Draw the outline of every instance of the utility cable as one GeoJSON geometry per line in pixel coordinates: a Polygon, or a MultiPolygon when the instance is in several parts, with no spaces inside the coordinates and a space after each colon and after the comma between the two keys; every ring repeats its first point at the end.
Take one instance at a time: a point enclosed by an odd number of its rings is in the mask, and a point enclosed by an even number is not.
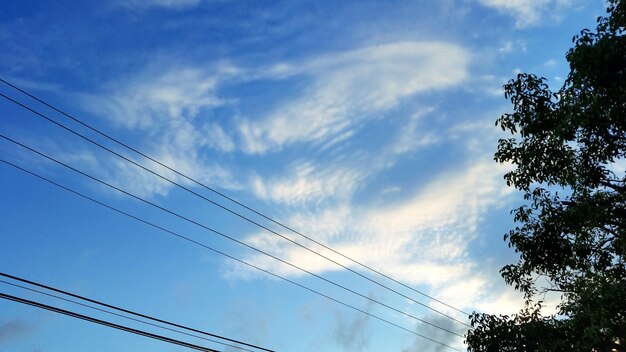
{"type": "Polygon", "coordinates": [[[62,314],[87,321],[98,324],[135,334],[173,344],[200,351],[207,352],[220,352],[216,350],[175,339],[160,335],[155,334],[121,325],[80,314],[70,311],[47,305],[37,302],[2,293],[0,293],[0,298],[13,301],[62,314]]]}
{"type": "MultiPolygon", "coordinates": [[[[136,322],[170,331],[211,342],[241,350],[251,352],[255,352],[253,350],[197,335],[188,333],[183,331],[171,328],[124,315],[86,304],[70,299],[31,288],[2,280],[0,282],[6,284],[43,295],[61,300],[112,315],[136,322]]],[[[83,297],[64,291],[6,274],[0,273],[3,276],[44,288],[70,296],[78,298],[122,311],[156,321],[159,321],[193,331],[200,331],[186,327],[168,323],[159,319],[147,316],[129,311],[83,297]]],[[[241,342],[237,342],[239,343],[259,349],[267,351],[276,352],[271,350],[241,342]]],[[[221,337],[217,335],[201,332],[201,333],[231,341],[237,341],[221,337]]]]}
{"type": "Polygon", "coordinates": [[[450,349],[461,352],[461,350],[448,345],[411,330],[391,321],[339,300],[328,295],[277,274],[218,250],[191,238],[136,216],[88,196],[31,171],[5,160],[0,159],[0,162],[6,164],[49,183],[57,187],[104,207],[117,213],[181,239],[189,242],[220,255],[247,266],[284,281],[346,307],[386,323],[414,335],[450,349]]]}
{"type": "Polygon", "coordinates": [[[467,327],[471,326],[460,320],[418,301],[411,297],[406,295],[364,275],[355,270],[305,246],[237,212],[214,201],[169,178],[164,176],[125,156],[120,154],[80,133],[21,103],[1,93],[0,96],[29,111],[63,129],[89,142],[137,167],[154,175],[208,202],[213,205],[222,209],[283,239],[316,255],[333,263],[338,266],[363,278],[400,296],[467,327]]]}
{"type": "Polygon", "coordinates": [[[139,196],[133,194],[87,173],[77,169],[46,154],[26,145],[1,134],[0,137],[21,147],[90,179],[160,210],[215,234],[230,240],[291,267],[302,272],[315,277],[325,282],[365,299],[413,319],[461,338],[463,338],[463,335],[425,320],[375,299],[333,281],[294,264],[244,242],[217,230],[198,222],[179,213],[166,208],[139,196]]]}
{"type": "MultiPolygon", "coordinates": [[[[193,183],[202,187],[260,216],[273,223],[318,245],[366,269],[390,280],[410,290],[467,316],[470,314],[463,311],[403,283],[361,262],[351,258],[322,243],[262,213],[196,180],[153,158],[133,147],[87,124],[75,117],[55,107],[41,99],[0,78],[0,81],[76,122],[114,142],[169,170],[193,183]]],[[[353,269],[307,247],[227,207],[213,201],[182,185],[157,173],[134,161],[98,143],[62,124],[15,100],[0,93],[2,97],[24,108],[58,126],[94,144],[172,184],[189,192],[222,209],[255,225],[337,265],[371,282],[400,296],[465,326],[470,328],[468,324],[436,309],[414,299],[353,269]]]]}

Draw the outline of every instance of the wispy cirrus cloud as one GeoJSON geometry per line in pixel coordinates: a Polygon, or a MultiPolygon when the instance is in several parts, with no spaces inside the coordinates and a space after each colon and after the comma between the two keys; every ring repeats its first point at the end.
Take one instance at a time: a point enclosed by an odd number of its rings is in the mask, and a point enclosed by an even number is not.
{"type": "MultiPolygon", "coordinates": [[[[514,313],[520,302],[520,297],[503,285],[495,284],[491,278],[495,270],[471,254],[471,245],[482,236],[481,227],[489,211],[503,207],[511,198],[511,192],[501,181],[501,176],[509,166],[494,164],[480,147],[473,150],[483,156],[441,173],[432,181],[401,200],[368,205],[358,204],[349,199],[343,199],[315,210],[309,207],[296,209],[284,222],[299,229],[306,229],[305,234],[329,245],[337,251],[379,270],[457,307],[482,311],[514,313]]],[[[294,246],[275,236],[258,232],[248,237],[245,242],[268,251],[307,270],[322,275],[343,269],[305,250],[294,246]]],[[[244,259],[250,263],[288,277],[302,277],[304,273],[266,257],[252,254],[244,259]]],[[[249,268],[230,264],[223,273],[228,279],[248,279],[257,276],[249,268]]],[[[455,126],[452,138],[461,138],[453,135],[464,131],[474,136],[465,142],[469,145],[474,144],[473,138],[485,140],[485,136],[476,136],[481,124],[455,126]]],[[[354,264],[323,248],[310,244],[315,251],[349,266],[354,264]]],[[[434,308],[454,314],[448,307],[432,302],[434,308]]]]}
{"type": "Polygon", "coordinates": [[[279,149],[294,143],[312,143],[319,145],[334,141],[355,129],[358,123],[394,108],[404,99],[419,93],[436,91],[457,86],[468,78],[467,68],[471,55],[462,48],[453,44],[436,42],[401,42],[365,48],[323,57],[303,63],[277,65],[265,72],[267,76],[279,78],[295,75],[305,75],[310,77],[310,84],[301,96],[278,107],[261,120],[242,120],[239,129],[246,152],[260,154],[279,149]]]}
{"type": "Polygon", "coordinates": [[[430,108],[424,108],[403,119],[401,125],[397,131],[388,131],[394,136],[386,143],[369,152],[364,148],[358,151],[337,154],[328,160],[303,159],[289,164],[279,173],[272,175],[255,175],[250,182],[250,186],[256,197],[278,205],[297,206],[309,207],[347,202],[375,177],[380,175],[393,166],[408,154],[420,149],[440,143],[444,140],[459,135],[454,133],[444,137],[442,131],[430,130],[425,127],[423,123],[436,109],[430,108]]]}
{"type": "Polygon", "coordinates": [[[153,67],[124,81],[120,81],[110,84],[110,88],[103,92],[96,95],[91,95],[83,99],[85,108],[94,110],[99,114],[128,129],[154,130],[160,124],[170,127],[168,123],[176,123],[181,121],[195,119],[201,110],[217,107],[225,103],[216,95],[216,86],[219,79],[219,73],[204,69],[189,67],[173,68],[153,67]]]}
{"type": "MultiPolygon", "coordinates": [[[[121,128],[141,133],[153,155],[167,164],[210,183],[233,188],[239,187],[228,167],[206,161],[207,151],[236,154],[240,152],[267,155],[291,145],[299,143],[322,147],[346,141],[359,126],[383,117],[389,111],[403,105],[404,100],[411,96],[457,87],[469,77],[468,67],[471,55],[458,46],[442,43],[409,43],[403,42],[319,57],[308,61],[300,67],[273,66],[269,69],[249,70],[243,75],[237,69],[211,70],[191,67],[165,70],[155,75],[150,70],[89,101],[121,128]],[[280,104],[259,119],[235,119],[236,129],[226,129],[222,122],[208,118],[213,110],[233,103],[220,95],[220,86],[235,76],[244,81],[304,76],[307,84],[299,96],[280,104]]],[[[498,179],[503,170],[475,156],[484,155],[482,126],[475,126],[469,121],[451,124],[442,130],[423,122],[438,114],[438,108],[426,106],[415,110],[402,120],[401,127],[388,130],[394,135],[371,151],[361,148],[331,159],[300,158],[273,174],[261,174],[252,178],[250,191],[259,199],[283,206],[282,211],[290,215],[285,222],[307,230],[307,234],[329,244],[339,251],[408,283],[443,292],[454,286],[463,278],[474,275],[477,279],[464,282],[477,293],[489,283],[480,276],[476,262],[469,258],[468,246],[475,238],[484,213],[489,209],[497,207],[506,196],[498,179]],[[423,147],[435,145],[455,138],[463,138],[471,161],[444,171],[427,184],[397,200],[369,205],[354,204],[353,195],[374,176],[383,173],[408,154],[423,147]]],[[[336,266],[304,250],[288,246],[276,237],[259,233],[248,236],[247,242],[316,273],[340,270],[336,266]]],[[[138,194],[166,194],[170,186],[119,161],[110,171],[110,177],[136,188],[138,194]]],[[[262,256],[251,255],[246,258],[248,262],[286,276],[298,276],[302,273],[262,256]]],[[[237,266],[229,266],[224,273],[229,278],[247,278],[251,272],[237,266]]],[[[456,300],[467,307],[477,304],[476,300],[456,300]]],[[[176,179],[174,175],[157,167],[159,172],[176,179]]],[[[316,249],[328,256],[335,255],[322,249],[316,249]]]]}
{"type": "MultiPolygon", "coordinates": [[[[172,165],[190,171],[191,175],[201,174],[225,187],[235,187],[237,182],[229,179],[228,170],[204,162],[207,149],[220,153],[246,152],[262,154],[294,143],[311,144],[321,148],[344,142],[352,137],[359,124],[399,106],[403,100],[413,95],[455,87],[467,79],[470,54],[457,45],[435,42],[402,42],[319,56],[296,64],[269,65],[265,68],[243,70],[223,63],[211,68],[153,65],[138,74],[110,84],[110,88],[99,93],[83,96],[83,107],[114,122],[118,127],[142,134],[143,142],[158,159],[172,160],[172,165]],[[259,119],[233,118],[236,128],[227,130],[222,122],[211,118],[211,111],[235,102],[219,95],[219,87],[234,78],[242,82],[268,79],[279,80],[291,76],[304,76],[309,83],[302,95],[279,105],[259,119]]],[[[356,182],[374,171],[362,172],[353,167],[343,167],[331,172],[328,167],[321,169],[305,160],[288,179],[260,178],[253,181],[254,193],[262,199],[288,203],[323,199],[326,194],[350,194],[356,182]]],[[[419,146],[435,143],[438,138],[432,134],[415,137],[419,118],[424,112],[411,117],[400,138],[384,152],[390,155],[405,153],[419,146]]],[[[117,162],[112,174],[141,187],[140,192],[145,195],[150,193],[165,194],[169,188],[167,184],[144,175],[134,175],[132,169],[117,162]]]]}
{"type": "Polygon", "coordinates": [[[402,128],[387,148],[386,152],[391,155],[385,156],[387,160],[391,159],[392,155],[400,155],[415,151],[418,148],[436,144],[442,141],[445,137],[433,131],[428,131],[424,132],[423,120],[436,110],[435,108],[427,107],[415,112],[407,118],[402,128]]]}
{"type": "MultiPolygon", "coordinates": [[[[228,103],[219,97],[216,91],[219,82],[232,74],[232,70],[220,68],[212,69],[203,69],[196,67],[183,67],[165,68],[161,66],[155,66],[123,81],[112,82],[109,88],[97,94],[85,94],[81,96],[84,108],[113,122],[119,128],[141,136],[141,148],[154,158],[183,173],[205,182],[216,184],[226,188],[237,188],[238,186],[227,167],[210,160],[208,151],[212,150],[221,153],[233,152],[235,145],[233,139],[210,114],[211,110],[228,103]]],[[[119,159],[111,159],[108,168],[100,163],[100,172],[108,176],[109,180],[119,184],[127,185],[133,191],[143,196],[154,194],[166,195],[172,185],[119,159]]],[[[149,167],[171,179],[185,183],[186,181],[161,166],[150,163],[149,167]]]]}
{"type": "MultiPolygon", "coordinates": [[[[500,168],[485,162],[476,164],[467,169],[439,175],[437,180],[427,185],[408,199],[381,207],[361,207],[344,204],[335,208],[326,208],[323,213],[311,213],[307,221],[301,213],[286,222],[309,230],[308,235],[322,240],[340,252],[390,274],[404,282],[436,288],[441,288],[451,284],[475,271],[473,262],[468,258],[467,247],[476,235],[476,229],[486,211],[494,206],[500,206],[507,194],[499,181],[500,168]],[[319,224],[336,224],[329,228],[319,224]]],[[[320,273],[339,270],[337,266],[302,249],[294,247],[272,235],[261,233],[250,236],[247,240],[251,244],[267,249],[281,257],[313,272],[320,273]]],[[[257,265],[286,276],[299,276],[303,273],[260,255],[251,255],[247,260],[257,265]]],[[[232,277],[248,277],[249,272],[232,268],[226,275],[232,277]]],[[[318,247],[320,253],[332,257],[336,255],[318,247]]]]}
{"type": "Polygon", "coordinates": [[[516,27],[521,28],[537,25],[548,16],[553,19],[559,15],[557,14],[573,2],[571,0],[478,0],[482,5],[496,9],[501,12],[509,14],[516,19],[516,27]]]}
{"type": "Polygon", "coordinates": [[[330,199],[336,201],[340,199],[346,199],[351,196],[358,186],[359,181],[366,177],[366,173],[358,169],[337,165],[323,167],[311,162],[299,162],[288,168],[287,176],[279,177],[255,177],[252,182],[252,189],[258,198],[288,205],[294,205],[308,203],[318,203],[330,199]]]}

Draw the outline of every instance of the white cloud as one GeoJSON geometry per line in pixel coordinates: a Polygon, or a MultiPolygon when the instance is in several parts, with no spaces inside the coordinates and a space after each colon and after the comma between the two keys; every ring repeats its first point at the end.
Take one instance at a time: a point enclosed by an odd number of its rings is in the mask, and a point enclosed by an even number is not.
{"type": "Polygon", "coordinates": [[[498,48],[498,52],[503,55],[514,53],[520,53],[518,52],[525,53],[527,50],[527,45],[524,40],[518,39],[514,41],[512,40],[508,40],[504,41],[500,47],[498,48]]]}
{"type": "Polygon", "coordinates": [[[516,27],[521,28],[536,25],[540,23],[548,13],[553,18],[558,17],[558,12],[570,4],[572,0],[477,0],[484,6],[494,8],[501,12],[509,14],[516,18],[516,27]]]}
{"type": "Polygon", "coordinates": [[[407,120],[399,134],[394,139],[394,141],[388,148],[391,154],[402,154],[414,151],[418,148],[438,143],[442,140],[441,136],[433,132],[422,133],[424,132],[419,130],[423,118],[436,110],[433,108],[425,108],[416,112],[411,116],[407,120]]]}
{"type": "MultiPolygon", "coordinates": [[[[457,307],[487,309],[496,312],[514,312],[519,306],[517,297],[504,290],[494,290],[493,273],[488,273],[469,254],[469,246],[478,234],[478,230],[488,211],[504,205],[512,193],[500,180],[507,167],[497,165],[491,161],[491,144],[498,136],[490,121],[477,120],[454,125],[439,133],[446,139],[465,144],[473,162],[441,174],[408,198],[396,203],[370,206],[353,206],[350,190],[342,194],[343,188],[321,187],[324,169],[310,164],[302,164],[305,171],[294,172],[293,179],[285,178],[268,182],[257,179],[257,193],[260,197],[277,201],[300,196],[302,200],[320,199],[328,196],[335,201],[324,205],[319,212],[308,207],[299,208],[286,222],[339,251],[448,302],[457,307]],[[271,193],[276,191],[269,184],[287,189],[286,185],[293,185],[294,190],[285,191],[281,197],[272,198],[271,193]],[[294,186],[307,184],[312,179],[311,186],[300,188],[294,186]],[[297,182],[299,176],[302,183],[297,182]]],[[[394,163],[393,157],[415,148],[420,135],[430,135],[419,130],[420,122],[426,117],[433,114],[434,109],[427,108],[419,111],[410,118],[405,129],[378,153],[380,158],[368,160],[366,168],[360,167],[361,172],[357,183],[366,182],[369,177],[386,169],[385,162],[394,163]]],[[[341,270],[335,265],[305,250],[294,246],[275,236],[261,233],[248,237],[247,242],[318,274],[341,270]]],[[[302,276],[302,272],[261,255],[250,255],[246,260],[258,266],[286,276],[302,276]]],[[[230,279],[254,278],[255,273],[244,267],[230,266],[224,274],[230,279]]],[[[311,245],[316,251],[349,266],[353,264],[327,250],[311,245]]],[[[453,314],[449,308],[430,302],[437,309],[453,314]]],[[[389,193],[389,189],[380,189],[381,194],[389,193]]],[[[346,189],[351,190],[350,184],[346,183],[346,189]]],[[[331,165],[328,170],[338,170],[331,165]]]]}
{"type": "MultiPolygon", "coordinates": [[[[468,245],[475,238],[477,229],[487,210],[495,206],[500,206],[506,196],[500,177],[502,169],[490,162],[480,162],[464,170],[460,169],[440,175],[437,179],[405,201],[380,207],[352,207],[343,202],[335,208],[326,208],[323,213],[299,214],[286,222],[300,228],[307,228],[307,235],[329,244],[335,249],[372,267],[377,268],[406,283],[425,286],[435,290],[443,290],[472,275],[477,269],[472,259],[468,257],[468,245]]],[[[269,251],[290,262],[316,273],[340,270],[337,266],[303,249],[290,245],[275,236],[264,233],[249,236],[246,242],[269,251]]],[[[300,276],[304,274],[261,255],[250,255],[246,260],[281,275],[300,276]]],[[[249,271],[230,268],[227,277],[248,277],[249,271]]],[[[316,251],[351,266],[351,264],[330,252],[314,246],[316,251]]],[[[483,281],[477,281],[475,286],[482,287],[483,281]]]]}
{"type": "MultiPolygon", "coordinates": [[[[360,188],[367,187],[373,179],[382,175],[409,154],[413,155],[422,148],[449,142],[464,144],[468,159],[490,155],[500,135],[498,130],[493,128],[491,119],[464,122],[438,128],[429,127],[429,121],[440,118],[434,108],[427,107],[419,110],[403,120],[400,128],[393,132],[388,132],[394,137],[369,152],[362,149],[356,152],[334,155],[335,159],[320,161],[299,161],[287,165],[280,176],[267,176],[255,175],[250,181],[250,188],[258,198],[282,205],[318,206],[325,202],[324,206],[346,202],[350,202],[352,197],[357,194],[360,188]]],[[[390,193],[397,193],[403,189],[397,187],[390,189],[388,187],[379,191],[379,196],[383,198],[390,193]]],[[[494,111],[492,115],[496,117],[499,112],[494,111]]]]}
{"type": "MultiPolygon", "coordinates": [[[[223,70],[219,68],[213,71],[196,68],[166,68],[154,66],[133,77],[112,83],[110,90],[98,95],[82,95],[83,107],[116,123],[119,127],[138,133],[141,138],[141,149],[147,151],[149,155],[169,166],[198,180],[228,188],[238,188],[237,184],[228,170],[223,166],[207,161],[205,149],[209,148],[221,152],[229,152],[235,149],[233,140],[216,121],[212,121],[210,111],[225,103],[216,93],[218,83],[223,79],[233,74],[232,70],[223,70]]],[[[135,192],[143,196],[154,194],[166,194],[171,187],[170,184],[127,163],[115,161],[109,165],[110,170],[98,170],[108,176],[108,181],[128,186],[135,192]]],[[[148,167],[174,180],[185,183],[184,179],[155,164],[148,167]]]]}
{"type": "Polygon", "coordinates": [[[255,177],[252,183],[254,194],[261,199],[288,204],[295,204],[309,202],[319,202],[329,198],[336,199],[344,199],[352,195],[357,186],[358,181],[363,178],[364,174],[356,169],[338,166],[326,167],[322,169],[310,162],[297,163],[288,168],[288,176],[264,180],[259,177],[255,177]]]}
{"type": "Polygon", "coordinates": [[[499,53],[506,54],[511,53],[513,50],[513,43],[510,41],[506,41],[498,50],[499,53]]]}
{"type": "Polygon", "coordinates": [[[204,144],[210,147],[223,152],[231,152],[235,150],[235,145],[233,140],[230,135],[227,134],[220,125],[215,123],[207,124],[201,129],[201,132],[204,137],[204,144]]]}
{"type": "Polygon", "coordinates": [[[352,131],[359,121],[376,116],[397,106],[402,100],[415,94],[449,88],[461,84],[467,77],[468,53],[460,47],[452,44],[431,42],[402,42],[355,50],[294,65],[285,64],[269,70],[265,74],[278,78],[296,74],[305,74],[311,76],[311,82],[302,96],[279,107],[261,121],[243,120],[238,128],[245,145],[245,152],[260,153],[279,149],[288,144],[307,142],[322,145],[352,131]]]}
{"type": "Polygon", "coordinates": [[[216,95],[215,89],[218,79],[217,75],[194,68],[179,68],[169,69],[159,73],[159,68],[153,68],[125,82],[117,82],[116,86],[111,88],[111,92],[98,96],[90,96],[84,105],[87,109],[92,108],[126,128],[147,130],[153,128],[156,124],[176,120],[195,118],[201,110],[216,107],[224,103],[216,95]]]}
{"type": "MultiPolygon", "coordinates": [[[[251,188],[255,195],[261,199],[285,205],[319,206],[323,202],[330,201],[334,204],[349,201],[353,195],[371,179],[393,166],[405,155],[424,147],[439,143],[445,138],[456,136],[460,133],[451,134],[427,129],[422,123],[425,118],[435,110],[431,108],[423,108],[406,119],[390,141],[372,152],[359,151],[350,153],[347,157],[341,154],[333,160],[325,160],[324,162],[300,161],[287,165],[282,175],[261,177],[257,174],[250,182],[251,188]],[[449,135],[444,137],[439,134],[449,135]]],[[[382,195],[390,192],[381,190],[382,195]]],[[[329,143],[336,142],[332,139],[329,143]]]]}
{"type": "Polygon", "coordinates": [[[553,59],[549,59],[543,63],[543,66],[547,68],[552,68],[556,67],[558,63],[557,60],[553,59]]]}
{"type": "Polygon", "coordinates": [[[513,290],[511,287],[507,286],[506,288],[502,289],[498,292],[491,292],[488,294],[483,296],[475,305],[478,311],[490,314],[514,314],[519,312],[520,308],[522,308],[524,303],[523,294],[513,290]]]}
{"type": "MultiPolygon", "coordinates": [[[[142,197],[146,197],[154,195],[166,195],[171,187],[168,182],[138,168],[122,160],[114,159],[106,172],[108,175],[105,181],[130,193],[142,197]]],[[[164,170],[156,170],[160,172],[164,170]]]]}
{"type": "MultiPolygon", "coordinates": [[[[99,96],[85,97],[85,105],[115,121],[119,126],[141,135],[150,154],[167,164],[202,181],[230,188],[240,187],[226,167],[207,161],[207,149],[217,153],[231,153],[240,148],[249,153],[262,153],[302,142],[322,148],[346,141],[365,119],[373,119],[401,105],[405,99],[417,94],[458,86],[468,78],[469,53],[457,46],[443,43],[413,43],[405,42],[361,49],[311,60],[296,68],[286,65],[276,73],[269,69],[258,76],[250,75],[244,80],[266,79],[297,75],[310,79],[302,95],[270,112],[259,121],[240,119],[237,132],[244,145],[240,147],[220,122],[210,118],[212,110],[230,102],[219,96],[220,84],[234,75],[242,77],[237,69],[176,68],[167,70],[148,69],[143,73],[112,85],[112,89],[99,96]]],[[[371,153],[362,150],[350,156],[350,160],[327,160],[323,162],[307,159],[291,162],[279,176],[257,176],[251,182],[253,194],[263,200],[291,206],[282,210],[288,212],[297,209],[286,222],[344,253],[405,282],[435,290],[447,290],[460,280],[477,272],[476,264],[468,255],[468,248],[486,211],[499,204],[506,195],[501,188],[500,175],[503,171],[490,161],[481,161],[438,175],[437,179],[414,193],[392,203],[354,206],[352,196],[371,176],[381,174],[408,153],[464,134],[474,136],[467,139],[469,154],[484,152],[478,147],[472,147],[471,143],[480,143],[479,127],[458,126],[441,131],[426,128],[425,119],[438,113],[431,107],[421,107],[403,123],[394,136],[371,153]]],[[[290,246],[274,236],[258,233],[248,237],[245,241],[316,273],[339,270],[336,266],[304,250],[290,246]]],[[[114,162],[108,171],[109,179],[140,195],[167,194],[171,186],[122,162],[114,162]]],[[[282,275],[297,276],[303,274],[260,255],[249,255],[246,261],[282,275]]],[[[224,275],[234,278],[248,277],[249,270],[233,264],[224,275]]],[[[180,182],[185,181],[156,166],[157,171],[180,182]]],[[[486,284],[478,279],[470,282],[477,291],[486,284]]],[[[322,253],[350,265],[329,251],[316,248],[322,253]]]]}

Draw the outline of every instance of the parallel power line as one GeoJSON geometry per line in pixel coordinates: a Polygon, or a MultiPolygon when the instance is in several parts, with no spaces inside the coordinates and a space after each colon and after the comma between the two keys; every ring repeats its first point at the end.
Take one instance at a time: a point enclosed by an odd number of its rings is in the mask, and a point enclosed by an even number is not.
{"type": "Polygon", "coordinates": [[[58,183],[45,177],[5,160],[0,159],[0,162],[45,181],[61,189],[76,195],[122,215],[171,235],[196,245],[232,260],[247,266],[271,276],[289,283],[293,285],[346,307],[388,324],[409,333],[444,347],[460,352],[463,352],[456,348],[404,327],[387,319],[383,318],[364,310],[339,300],[328,295],[287,278],[228,254],[179,233],[156,224],[124,211],[58,183]]]}
{"type": "MultiPolygon", "coordinates": [[[[4,273],[0,273],[0,275],[8,278],[72,297],[88,302],[146,319],[205,335],[240,344],[260,350],[271,352],[276,352],[269,349],[204,331],[164,320],[109,304],[65,291],[46,285],[4,273]]],[[[150,322],[125,315],[70,299],[6,281],[0,279],[0,283],[2,283],[61,300],[77,305],[136,322],[192,337],[237,349],[250,352],[255,352],[255,350],[205,337],[150,322]]]]}
{"type": "Polygon", "coordinates": [[[0,292],[0,298],[47,310],[72,317],[94,323],[146,337],[164,342],[181,346],[191,349],[206,352],[221,352],[217,350],[186,342],[168,337],[152,333],[122,325],[99,319],[67,310],[44,304],[34,301],[3,293],[0,292]]]}
{"type": "MultiPolygon", "coordinates": [[[[306,239],[376,274],[462,314],[469,317],[469,313],[463,311],[414,288],[361,262],[341,253],[329,246],[286,225],[203,183],[173,168],[108,134],[103,132],[30,93],[0,78],[1,82],[37,101],[72,120],[123,147],[159,165],[193,183],[222,197],[301,237],[306,239]]],[[[211,200],[184,186],[126,157],[119,154],[60,123],[15,100],[0,93],[2,97],[24,108],[58,126],[104,149],[142,169],[149,172],[174,185],[189,192],[214,205],[287,241],[327,260],[360,277],[400,296],[467,327],[471,327],[467,323],[453,317],[400,292],[353,269],[307,247],[225,206],[211,200]]]]}
{"type": "Polygon", "coordinates": [[[1,134],[0,138],[4,139],[31,152],[36,154],[66,168],[116,191],[178,218],[229,240],[289,266],[297,270],[321,280],[327,283],[351,293],[395,312],[458,337],[463,338],[463,335],[423,319],[375,299],[324,277],[309,270],[303,268],[290,262],[244,242],[183,215],[136,195],[122,189],[85,172],[71,166],[29,146],[1,134]]]}
{"type": "MultiPolygon", "coordinates": [[[[32,288],[1,280],[1,283],[33,292],[46,296],[55,298],[67,302],[121,318],[143,324],[184,335],[230,347],[243,351],[253,352],[257,352],[247,348],[208,338],[194,334],[153,323],[114,312],[70,299],[59,296],[32,288]]],[[[223,339],[229,341],[233,341],[248,346],[252,346],[265,351],[276,352],[262,347],[258,347],[247,343],[208,333],[195,329],[186,327],[182,325],[170,323],[160,319],[113,306],[61,290],[57,289],[31,281],[19,278],[8,274],[0,273],[0,275],[37,286],[48,289],[52,291],[59,292],[69,296],[78,298],[89,302],[93,302],[97,304],[115,309],[158,322],[158,321],[192,331],[197,331],[203,334],[223,339]]]]}

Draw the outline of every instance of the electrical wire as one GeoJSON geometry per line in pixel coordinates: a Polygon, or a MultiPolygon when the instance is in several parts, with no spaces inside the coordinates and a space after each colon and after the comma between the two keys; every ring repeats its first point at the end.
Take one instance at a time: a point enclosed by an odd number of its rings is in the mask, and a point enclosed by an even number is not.
{"type": "MultiPolygon", "coordinates": [[[[197,335],[188,333],[183,331],[152,323],[113,312],[59,296],[10,282],[0,280],[0,282],[9,285],[33,292],[51,297],[88,308],[136,322],[189,336],[241,350],[245,351],[254,352],[253,350],[197,335]]],[[[104,306],[112,308],[149,319],[180,327],[192,331],[197,331],[203,334],[220,338],[226,340],[236,342],[244,345],[251,346],[266,351],[275,352],[275,351],[231,339],[208,333],[176,324],[169,323],[165,321],[138,313],[137,313],[113,306],[84,297],[60,290],[31,281],[16,277],[8,274],[0,273],[0,275],[7,277],[36,286],[44,288],[70,296],[78,298],[104,306]]]]}
{"type": "Polygon", "coordinates": [[[60,165],[101,184],[158,209],[201,228],[262,254],[302,272],[315,277],[325,282],[365,299],[398,313],[420,322],[461,338],[463,338],[463,335],[425,320],[375,299],[335,282],[320,275],[312,272],[251,245],[185,216],[181,214],[166,208],[139,196],[133,194],[87,173],[77,169],[50,156],[4,135],[0,134],[0,138],[4,139],[60,165]]]}
{"type": "Polygon", "coordinates": [[[37,302],[14,296],[3,293],[0,292],[0,298],[28,305],[62,314],[87,321],[98,324],[135,334],[173,344],[200,351],[207,352],[220,352],[220,351],[197,345],[160,335],[155,334],[121,325],[84,315],[70,311],[47,305],[37,302]]]}
{"type": "MultiPolygon", "coordinates": [[[[187,180],[208,190],[258,215],[273,223],[318,245],[366,269],[390,280],[414,292],[467,316],[469,314],[444,302],[405,284],[361,262],[351,258],[335,250],[329,246],[314,239],[257,211],[250,207],[178,171],[119,140],[85,123],[72,115],[68,114],[26,91],[0,78],[0,81],[76,122],[106,138],[171,171],[187,180]]],[[[467,327],[472,327],[466,323],[400,292],[361,273],[283,235],[233,210],[209,199],[186,187],[114,151],[31,108],[1,93],[0,96],[66,130],[144,170],[149,172],[174,185],[189,192],[214,205],[271,233],[282,238],[287,241],[327,260],[360,277],[400,296],[467,327]]]]}
{"type": "Polygon", "coordinates": [[[31,171],[5,160],[0,159],[1,162],[49,183],[59,188],[69,192],[129,218],[196,245],[237,262],[289,283],[310,292],[346,307],[386,323],[414,335],[447,348],[457,351],[462,352],[458,349],[411,330],[391,321],[339,300],[328,295],[287,278],[228,254],[181,234],[146,220],[88,196],[31,171]]]}
{"type": "Polygon", "coordinates": [[[83,139],[132,164],[200,198],[232,214],[269,232],[289,242],[329,261],[340,267],[349,271],[410,301],[426,308],[467,327],[472,327],[464,322],[412,298],[379,282],[372,279],[338,262],[279,233],[245,216],[206,197],[175,181],[156,172],[133,160],[128,158],[66,126],[35,110],[1,93],[0,96],[48,121],[83,139]]]}

